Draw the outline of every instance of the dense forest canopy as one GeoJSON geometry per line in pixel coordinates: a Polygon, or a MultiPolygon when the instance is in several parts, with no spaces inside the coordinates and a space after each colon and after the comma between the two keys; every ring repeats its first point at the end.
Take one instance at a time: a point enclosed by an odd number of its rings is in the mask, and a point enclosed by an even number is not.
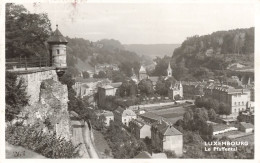
{"type": "Polygon", "coordinates": [[[253,64],[254,46],[254,27],[246,29],[238,29],[226,31],[221,31],[215,32],[210,35],[198,36],[188,37],[181,45],[181,47],[175,49],[172,58],[178,62],[185,59],[185,65],[188,67],[196,67],[197,65],[201,65],[212,70],[226,68],[227,64],[231,62],[242,62],[248,64],[253,64]],[[223,63],[223,65],[220,64],[223,63]]]}
{"type": "Polygon", "coordinates": [[[250,67],[254,67],[254,27],[246,29],[237,29],[226,31],[218,31],[213,33],[209,35],[188,37],[181,45],[181,46],[175,49],[171,58],[166,56],[162,58],[158,57],[154,60],[157,64],[154,71],[152,72],[154,76],[155,75],[166,74],[166,65],[170,62],[173,69],[173,76],[178,80],[201,80],[205,79],[214,78],[225,75],[225,71],[228,65],[232,63],[240,63],[250,67]]]}
{"type": "Polygon", "coordinates": [[[16,5],[11,3],[7,3],[6,6],[6,58],[25,57],[37,56],[38,57],[43,56],[47,57],[48,52],[46,44],[46,41],[49,37],[51,33],[51,24],[49,19],[46,13],[34,14],[29,12],[24,6],[20,5],[16,5]]]}

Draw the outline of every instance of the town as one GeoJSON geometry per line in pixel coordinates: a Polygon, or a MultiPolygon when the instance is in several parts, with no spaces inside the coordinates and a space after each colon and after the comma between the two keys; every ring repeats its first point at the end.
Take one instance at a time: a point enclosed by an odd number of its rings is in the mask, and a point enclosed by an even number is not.
{"type": "MultiPolygon", "coordinates": [[[[6,57],[6,87],[10,92],[6,93],[6,136],[6,142],[12,145],[20,145],[46,157],[53,158],[128,158],[141,159],[172,158],[227,158],[250,159],[254,158],[254,90],[255,86],[254,79],[254,69],[252,65],[244,63],[231,55],[224,58],[227,66],[209,70],[201,68],[192,71],[192,67],[187,70],[188,65],[182,66],[183,58],[166,57],[160,58],[149,64],[142,62],[124,62],[125,64],[102,62],[98,63],[100,54],[107,45],[101,42],[97,43],[89,43],[89,47],[96,50],[91,55],[92,66],[85,69],[78,68],[76,72],[72,66],[71,47],[75,40],[63,36],[60,26],[56,25],[56,28],[46,40],[48,47],[48,57],[42,58],[18,58],[6,57]],[[26,134],[39,129],[44,138],[37,138],[31,137],[31,141],[36,141],[27,146],[28,137],[23,143],[14,141],[24,136],[15,129],[20,127],[26,134]],[[56,145],[62,147],[54,153],[50,154],[45,146],[41,144],[40,139],[50,140],[49,135],[54,135],[56,145]],[[19,91],[19,98],[24,99],[20,101],[12,100],[19,91]],[[15,92],[11,93],[16,84],[16,80],[20,81],[15,92]],[[232,145],[232,142],[247,142],[242,144],[232,145]],[[64,147],[68,153],[59,153],[64,147]],[[29,124],[28,129],[21,127],[29,124]],[[233,149],[223,153],[224,149],[233,149]],[[209,142],[223,142],[213,144],[209,142]],[[226,142],[231,142],[229,147],[226,142]],[[14,105],[20,103],[19,107],[14,105]],[[194,76],[198,76],[195,80],[194,76]]],[[[206,50],[204,57],[213,57],[213,48],[206,50]]],[[[183,45],[174,53],[181,53],[183,45]]],[[[216,63],[213,61],[209,61],[209,67],[216,63]]],[[[112,50],[116,53],[121,53],[118,49],[112,50]]],[[[200,39],[196,35],[193,39],[200,39]]],[[[223,62],[219,58],[213,59],[223,62]]],[[[239,37],[243,35],[240,30],[239,37]]]]}

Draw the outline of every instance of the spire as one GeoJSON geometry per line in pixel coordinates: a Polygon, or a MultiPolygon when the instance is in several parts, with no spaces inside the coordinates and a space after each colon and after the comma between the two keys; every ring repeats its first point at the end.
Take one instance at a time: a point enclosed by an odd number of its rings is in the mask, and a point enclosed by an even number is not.
{"type": "Polygon", "coordinates": [[[171,70],[170,61],[168,65],[168,70],[171,70]]]}
{"type": "Polygon", "coordinates": [[[181,89],[182,85],[181,80],[179,86],[181,89]]]}
{"type": "Polygon", "coordinates": [[[170,77],[172,76],[172,71],[171,66],[169,61],[167,72],[167,76],[170,77]]]}
{"type": "Polygon", "coordinates": [[[58,24],[56,24],[56,29],[58,29],[58,24]]]}

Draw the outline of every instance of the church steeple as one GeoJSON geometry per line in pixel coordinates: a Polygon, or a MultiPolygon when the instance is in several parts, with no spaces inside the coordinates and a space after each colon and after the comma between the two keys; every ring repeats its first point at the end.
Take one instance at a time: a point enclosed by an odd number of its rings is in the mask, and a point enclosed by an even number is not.
{"type": "Polygon", "coordinates": [[[167,76],[170,77],[172,76],[172,71],[171,67],[170,62],[169,62],[167,70],[167,76]]]}

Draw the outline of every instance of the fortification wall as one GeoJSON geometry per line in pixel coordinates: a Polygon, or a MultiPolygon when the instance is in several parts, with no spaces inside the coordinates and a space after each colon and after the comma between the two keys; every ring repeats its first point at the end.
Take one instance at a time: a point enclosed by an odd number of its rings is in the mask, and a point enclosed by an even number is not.
{"type": "Polygon", "coordinates": [[[23,79],[25,83],[26,87],[27,94],[30,96],[29,101],[29,105],[35,104],[34,103],[39,101],[40,90],[40,86],[42,81],[48,79],[53,79],[54,81],[58,81],[58,77],[56,73],[56,70],[48,70],[46,71],[41,71],[24,74],[19,74],[18,76],[18,80],[21,79],[23,79]]]}
{"type": "Polygon", "coordinates": [[[67,140],[71,139],[71,127],[68,110],[68,93],[67,86],[60,83],[57,75],[55,70],[49,70],[45,71],[40,71],[31,73],[23,74],[18,75],[18,79],[23,79],[27,88],[26,89],[28,95],[30,96],[29,101],[29,105],[22,110],[20,114],[21,117],[27,117],[26,122],[28,124],[39,124],[39,127],[44,131],[54,133],[52,132],[56,132],[57,137],[61,136],[67,139],[67,140]]]}

